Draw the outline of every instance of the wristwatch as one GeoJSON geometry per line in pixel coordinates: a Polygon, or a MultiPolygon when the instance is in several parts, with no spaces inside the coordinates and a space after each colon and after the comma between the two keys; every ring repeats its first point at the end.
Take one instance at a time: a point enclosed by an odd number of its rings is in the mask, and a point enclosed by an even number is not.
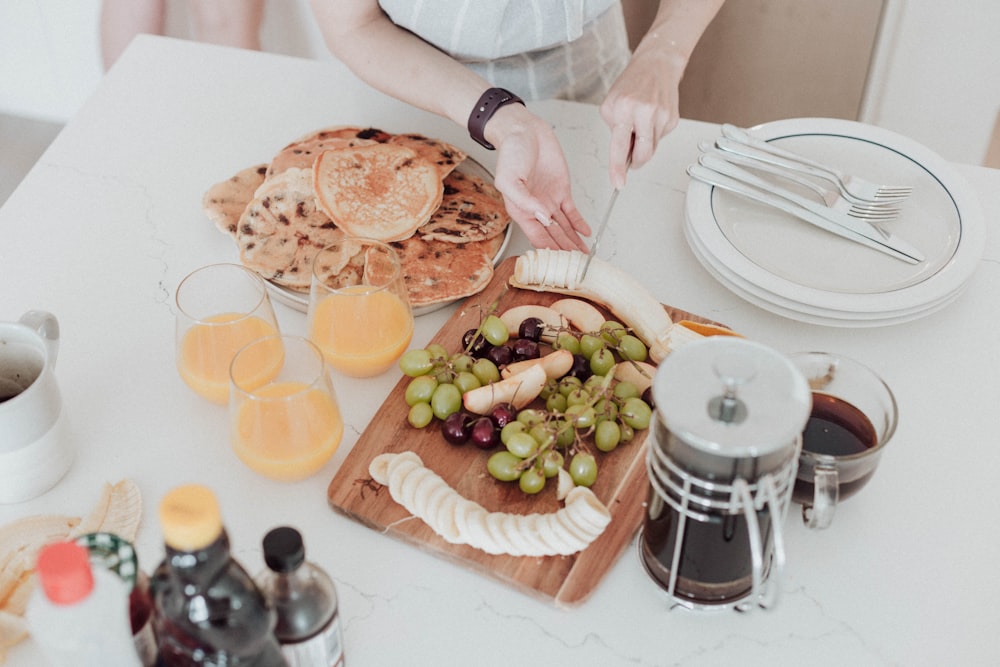
{"type": "Polygon", "coordinates": [[[505,89],[495,87],[489,89],[479,98],[468,119],[468,128],[471,138],[481,145],[489,150],[496,150],[494,146],[484,138],[485,125],[500,108],[509,104],[516,103],[524,105],[523,100],[513,93],[505,89]]]}

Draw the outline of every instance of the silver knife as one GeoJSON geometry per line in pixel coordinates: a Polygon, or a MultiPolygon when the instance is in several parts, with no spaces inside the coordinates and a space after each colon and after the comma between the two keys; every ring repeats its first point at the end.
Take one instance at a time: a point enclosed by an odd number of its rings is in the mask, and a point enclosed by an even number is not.
{"type": "MultiPolygon", "coordinates": [[[[600,222],[592,244],[583,266],[577,279],[579,283],[582,282],[587,273],[592,259],[595,255],[602,237],[606,228],[616,201],[621,190],[617,187],[613,189],[603,216],[600,222]]],[[[635,136],[633,133],[626,161],[626,171],[632,163],[632,153],[634,148],[635,136]]]]}
{"type": "Polygon", "coordinates": [[[907,263],[916,264],[920,261],[904,253],[898,251],[878,241],[866,237],[797,205],[793,202],[781,199],[769,192],[757,188],[698,164],[689,165],[687,172],[692,178],[723,189],[781,210],[822,229],[882,252],[907,263]]]}
{"type": "MultiPolygon", "coordinates": [[[[742,183],[792,203],[798,207],[823,218],[829,223],[834,225],[876,244],[864,243],[870,247],[883,248],[893,251],[888,253],[894,256],[903,255],[910,258],[912,263],[922,262],[925,258],[921,252],[909,243],[895,235],[883,231],[863,220],[832,210],[825,206],[768,182],[714,154],[703,154],[699,160],[702,165],[722,175],[730,177],[742,183]]],[[[837,233],[835,228],[827,230],[837,233]]],[[[853,237],[840,234],[848,239],[853,237]]]]}

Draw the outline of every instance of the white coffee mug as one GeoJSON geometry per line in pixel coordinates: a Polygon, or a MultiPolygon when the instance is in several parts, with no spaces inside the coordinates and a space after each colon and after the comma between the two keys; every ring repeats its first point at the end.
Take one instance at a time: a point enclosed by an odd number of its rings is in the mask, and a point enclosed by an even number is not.
{"type": "Polygon", "coordinates": [[[0,503],[16,503],[38,496],[51,488],[65,475],[73,460],[72,444],[69,439],[65,412],[54,372],[59,343],[59,326],[55,315],[42,311],[28,311],[16,322],[0,322],[0,503]]]}

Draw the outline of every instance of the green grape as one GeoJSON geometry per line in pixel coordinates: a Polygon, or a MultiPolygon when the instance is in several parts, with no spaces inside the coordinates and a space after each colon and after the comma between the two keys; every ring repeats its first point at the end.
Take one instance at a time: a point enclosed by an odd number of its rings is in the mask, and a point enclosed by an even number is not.
{"type": "Polygon", "coordinates": [[[636,385],[629,381],[620,381],[615,386],[613,392],[614,397],[622,401],[623,401],[629,398],[638,397],[642,394],[641,393],[636,385]]]}
{"type": "Polygon", "coordinates": [[[591,394],[600,393],[605,380],[605,376],[597,375],[592,375],[586,379],[583,384],[583,389],[591,394]]]}
{"type": "Polygon", "coordinates": [[[498,368],[490,359],[484,358],[480,358],[475,361],[472,368],[472,372],[479,380],[482,386],[499,381],[501,377],[498,368]]]}
{"type": "Polygon", "coordinates": [[[599,333],[606,342],[617,347],[618,342],[628,333],[625,327],[622,323],[613,320],[609,320],[602,325],[599,333]]]}
{"type": "Polygon", "coordinates": [[[574,442],[576,435],[576,431],[572,423],[565,419],[554,420],[552,425],[556,433],[556,447],[566,448],[574,442]]]}
{"type": "Polygon", "coordinates": [[[430,424],[434,417],[433,409],[428,402],[417,402],[411,406],[407,418],[410,425],[416,428],[423,428],[430,424]]]}
{"type": "Polygon", "coordinates": [[[636,336],[629,334],[621,338],[618,346],[618,350],[623,359],[642,362],[646,360],[647,356],[647,349],[644,343],[636,336]]]}
{"type": "Polygon", "coordinates": [[[616,420],[619,414],[618,407],[614,401],[605,399],[601,399],[594,406],[597,414],[598,422],[606,420],[616,420]]]}
{"type": "Polygon", "coordinates": [[[573,481],[576,485],[590,487],[596,480],[598,472],[598,467],[593,455],[583,452],[579,452],[572,457],[569,466],[569,472],[573,481]]]}
{"type": "Polygon", "coordinates": [[[459,353],[452,356],[451,361],[452,368],[456,373],[467,372],[471,372],[475,360],[469,354],[459,353]]]}
{"type": "Polygon", "coordinates": [[[429,354],[432,361],[437,360],[443,361],[448,359],[448,353],[445,347],[438,343],[431,343],[425,349],[429,354]]]}
{"type": "Polygon", "coordinates": [[[505,425],[501,430],[500,438],[502,443],[506,445],[508,441],[514,434],[521,433],[527,433],[528,427],[522,422],[514,420],[505,425]]]}
{"type": "Polygon", "coordinates": [[[491,344],[496,346],[503,345],[509,339],[509,332],[506,324],[497,315],[489,315],[483,321],[480,327],[480,330],[484,338],[491,344]]]}
{"type": "Polygon", "coordinates": [[[479,388],[482,384],[475,374],[469,371],[463,371],[458,373],[453,382],[458,388],[462,394],[473,389],[479,388]]]}
{"type": "Polygon", "coordinates": [[[603,452],[609,452],[615,449],[621,441],[621,430],[617,422],[609,420],[605,420],[598,423],[594,434],[596,447],[603,452]]]}
{"type": "Polygon", "coordinates": [[[406,375],[410,377],[417,377],[430,373],[433,368],[430,352],[425,349],[412,349],[405,352],[400,358],[398,363],[401,371],[406,375]]]}
{"type": "Polygon", "coordinates": [[[635,432],[633,428],[627,424],[619,421],[619,425],[621,430],[621,442],[629,442],[634,438],[635,432]]]}
{"type": "Polygon", "coordinates": [[[550,412],[556,412],[560,413],[565,411],[567,407],[567,398],[559,393],[553,393],[546,400],[546,409],[550,412]]]}
{"type": "Polygon", "coordinates": [[[544,452],[541,457],[543,465],[543,473],[546,478],[551,478],[556,476],[559,470],[563,468],[564,462],[564,457],[559,451],[551,449],[544,452]]]}
{"type": "Polygon", "coordinates": [[[521,459],[505,450],[501,450],[491,455],[487,462],[487,469],[491,476],[498,480],[508,482],[517,480],[521,475],[521,471],[519,467],[522,463],[521,459]]]}
{"type": "Polygon", "coordinates": [[[462,393],[454,384],[446,383],[442,383],[437,386],[433,393],[431,400],[431,406],[433,410],[434,416],[441,420],[445,419],[450,415],[459,411],[462,407],[462,393]]]}
{"type": "Polygon", "coordinates": [[[541,423],[534,426],[529,430],[529,434],[536,440],[540,449],[545,448],[550,448],[555,441],[555,433],[553,428],[550,424],[541,423]]]}
{"type": "Polygon", "coordinates": [[[590,359],[590,368],[593,373],[597,375],[604,376],[613,368],[616,362],[613,354],[608,348],[600,348],[590,359]]]}
{"type": "Polygon", "coordinates": [[[589,333],[584,333],[580,339],[580,354],[589,359],[598,349],[603,348],[606,344],[604,340],[600,336],[589,333]]]}
{"type": "Polygon", "coordinates": [[[633,397],[626,400],[619,413],[623,422],[634,429],[639,430],[648,428],[651,418],[652,411],[650,407],[640,398],[633,397]]]}
{"type": "Polygon", "coordinates": [[[572,333],[563,331],[559,333],[556,338],[554,345],[553,344],[554,349],[566,349],[575,355],[581,352],[580,341],[572,333]]]}
{"type": "Polygon", "coordinates": [[[435,369],[433,376],[440,384],[448,384],[452,383],[456,375],[454,371],[446,365],[445,366],[441,366],[435,369]]]}
{"type": "Polygon", "coordinates": [[[566,398],[567,409],[573,406],[589,404],[592,398],[589,392],[585,391],[582,387],[574,390],[567,395],[566,398]]]}
{"type": "Polygon", "coordinates": [[[530,467],[522,472],[519,479],[519,486],[522,492],[532,495],[538,493],[543,490],[546,482],[546,478],[543,472],[534,467],[530,467]]]}
{"type": "Polygon", "coordinates": [[[522,459],[525,459],[535,455],[539,448],[539,443],[533,436],[526,432],[512,434],[505,444],[508,451],[512,454],[522,459]]]}
{"type": "Polygon", "coordinates": [[[559,392],[565,396],[567,396],[575,389],[582,387],[582,381],[578,378],[574,376],[565,376],[559,380],[559,392]]]}
{"type": "Polygon", "coordinates": [[[539,396],[544,400],[547,400],[551,395],[559,393],[559,387],[558,380],[551,378],[547,380],[539,396]]]}
{"type": "Polygon", "coordinates": [[[585,430],[591,428],[596,422],[596,412],[593,407],[586,405],[579,404],[577,405],[572,405],[567,408],[565,413],[568,421],[574,425],[577,430],[585,430]]]}
{"type": "Polygon", "coordinates": [[[410,381],[406,388],[404,397],[407,405],[412,406],[420,402],[429,403],[439,383],[434,376],[426,375],[417,377],[410,381]]]}
{"type": "Polygon", "coordinates": [[[522,409],[519,413],[516,420],[523,423],[530,428],[545,421],[546,417],[546,413],[541,410],[532,408],[522,409]]]}

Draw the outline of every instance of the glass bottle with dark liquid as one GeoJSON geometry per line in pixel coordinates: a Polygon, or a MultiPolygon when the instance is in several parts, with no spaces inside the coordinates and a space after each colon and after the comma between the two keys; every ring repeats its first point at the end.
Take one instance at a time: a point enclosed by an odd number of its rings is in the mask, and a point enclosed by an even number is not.
{"type": "Polygon", "coordinates": [[[781,523],[788,510],[797,467],[801,432],[811,406],[806,382],[788,360],[762,345],[734,338],[711,338],[676,349],[660,366],[652,386],[658,416],[652,428],[647,460],[651,488],[640,543],[640,557],[647,572],[677,604],[690,609],[742,609],[771,605],[776,601],[778,572],[784,560],[781,523]]]}
{"type": "Polygon", "coordinates": [[[216,498],[209,489],[198,485],[177,487],[166,495],[160,505],[160,520],[165,542],[166,556],[153,575],[151,585],[155,608],[155,627],[159,652],[158,663],[166,666],[201,665],[216,667],[278,667],[286,665],[274,633],[275,615],[247,572],[231,557],[228,537],[223,527],[216,498]]]}

